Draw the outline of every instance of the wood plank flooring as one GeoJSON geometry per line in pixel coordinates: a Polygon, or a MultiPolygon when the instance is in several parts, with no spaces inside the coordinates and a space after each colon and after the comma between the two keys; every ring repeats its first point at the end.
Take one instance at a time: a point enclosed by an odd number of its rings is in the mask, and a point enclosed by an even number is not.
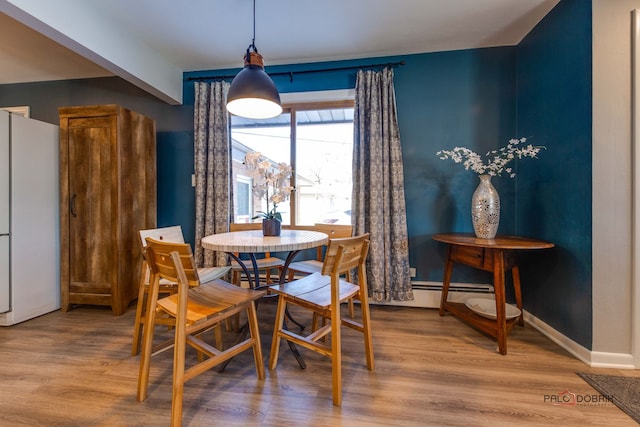
{"type": "MultiPolygon", "coordinates": [[[[334,408],[331,401],[330,360],[303,350],[308,369],[302,371],[284,343],[277,370],[267,372],[266,380],[258,382],[250,352],[235,358],[224,372],[210,371],[187,383],[185,390],[183,426],[540,426],[637,425],[634,421],[610,402],[594,404],[584,401],[599,394],[575,374],[579,371],[636,376],[640,376],[638,371],[593,369],[574,358],[531,327],[514,327],[508,342],[508,356],[497,354],[495,341],[449,315],[440,318],[436,309],[372,306],[376,369],[371,372],[366,369],[361,336],[345,329],[343,348],[343,406],[334,408]],[[575,393],[580,401],[575,405],[555,405],[548,399],[565,391],[575,393]]],[[[170,422],[172,352],[161,353],[152,360],[150,394],[144,403],[135,399],[139,357],[130,356],[131,337],[134,309],[117,318],[104,308],[79,307],[67,313],[55,312],[15,326],[0,328],[0,426],[165,426],[170,422]]],[[[268,362],[275,302],[271,299],[260,303],[259,310],[265,366],[268,362]]]]}

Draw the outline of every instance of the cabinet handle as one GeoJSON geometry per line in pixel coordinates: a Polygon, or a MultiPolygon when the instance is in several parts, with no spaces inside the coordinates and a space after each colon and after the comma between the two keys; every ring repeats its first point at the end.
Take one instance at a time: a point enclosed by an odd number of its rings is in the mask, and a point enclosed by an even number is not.
{"type": "Polygon", "coordinates": [[[70,210],[71,214],[74,218],[77,217],[75,206],[76,196],[76,194],[74,194],[71,199],[70,202],[70,210]]]}

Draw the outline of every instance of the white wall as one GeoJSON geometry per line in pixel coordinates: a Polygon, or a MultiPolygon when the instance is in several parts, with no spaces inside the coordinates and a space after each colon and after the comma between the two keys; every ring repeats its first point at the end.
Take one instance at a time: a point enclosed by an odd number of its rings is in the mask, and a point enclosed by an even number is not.
{"type": "Polygon", "coordinates": [[[28,0],[0,0],[0,13],[4,13],[16,20],[53,40],[166,102],[173,105],[182,105],[182,83],[183,71],[148,46],[143,44],[130,34],[113,25],[93,3],[68,0],[58,0],[54,2],[48,2],[28,0]]]}
{"type": "Polygon", "coordinates": [[[616,355],[621,359],[631,360],[632,346],[632,210],[631,91],[631,10],[640,7],[640,0],[593,0],[593,207],[593,334],[592,349],[596,360],[599,353],[616,355]]]}

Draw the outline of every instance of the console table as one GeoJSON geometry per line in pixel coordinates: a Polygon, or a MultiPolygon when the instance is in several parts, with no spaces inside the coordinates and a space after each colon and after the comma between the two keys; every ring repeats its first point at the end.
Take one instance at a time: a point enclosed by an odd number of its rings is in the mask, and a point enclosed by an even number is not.
{"type": "Polygon", "coordinates": [[[448,254],[444,273],[442,294],[440,306],[440,315],[444,316],[447,311],[489,335],[497,339],[499,353],[505,355],[507,351],[507,336],[516,320],[520,326],[524,325],[522,310],[522,299],[519,270],[515,254],[518,250],[528,250],[552,248],[555,244],[548,242],[534,239],[515,236],[498,236],[493,239],[481,239],[472,234],[462,233],[435,234],[432,239],[449,245],[448,254]],[[449,287],[454,263],[462,264],[493,273],[493,284],[495,293],[496,313],[496,319],[492,320],[478,315],[462,303],[447,302],[449,287]],[[517,307],[522,311],[516,319],[507,320],[505,310],[506,301],[505,292],[505,273],[509,268],[512,272],[514,289],[517,307]]]}

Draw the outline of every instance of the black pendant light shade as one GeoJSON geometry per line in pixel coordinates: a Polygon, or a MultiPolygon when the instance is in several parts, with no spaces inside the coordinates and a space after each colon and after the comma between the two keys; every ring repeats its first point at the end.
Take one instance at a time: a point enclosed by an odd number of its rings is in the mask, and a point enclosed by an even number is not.
{"type": "Polygon", "coordinates": [[[247,49],[244,59],[244,68],[236,75],[231,84],[227,96],[227,111],[238,116],[253,119],[266,119],[278,116],[282,111],[280,96],[274,83],[264,70],[264,62],[255,45],[255,19],[256,11],[255,0],[253,0],[253,37],[252,42],[247,49]]]}
{"type": "Polygon", "coordinates": [[[262,56],[257,52],[250,52],[248,48],[245,58],[245,67],[236,75],[231,84],[227,96],[227,110],[232,114],[242,117],[254,119],[265,119],[278,116],[282,111],[280,97],[276,87],[272,80],[264,70],[262,56]]]}

